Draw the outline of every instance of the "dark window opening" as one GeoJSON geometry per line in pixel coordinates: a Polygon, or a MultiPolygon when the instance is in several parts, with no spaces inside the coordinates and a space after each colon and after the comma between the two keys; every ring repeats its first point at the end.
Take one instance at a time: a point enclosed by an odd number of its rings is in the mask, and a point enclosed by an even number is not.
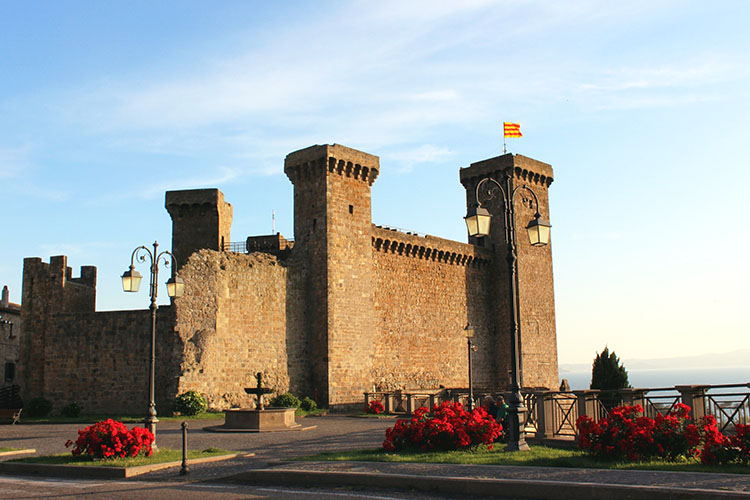
{"type": "Polygon", "coordinates": [[[313,218],[312,224],[312,228],[314,232],[316,228],[316,222],[317,222],[316,218],[313,218]]]}
{"type": "Polygon", "coordinates": [[[15,371],[16,367],[14,362],[6,362],[5,365],[5,374],[4,378],[5,382],[13,382],[15,379],[15,371]]]}
{"type": "Polygon", "coordinates": [[[353,205],[349,205],[349,213],[352,214],[353,214],[354,209],[353,205]]]}

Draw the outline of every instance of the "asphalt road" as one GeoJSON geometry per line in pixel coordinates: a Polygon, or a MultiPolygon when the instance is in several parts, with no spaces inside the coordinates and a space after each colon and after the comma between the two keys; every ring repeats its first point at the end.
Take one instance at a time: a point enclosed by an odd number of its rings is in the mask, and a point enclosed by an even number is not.
{"type": "Polygon", "coordinates": [[[357,490],[338,488],[334,489],[270,486],[235,485],[204,483],[178,483],[170,481],[132,480],[110,481],[5,477],[0,476],[0,499],[6,500],[43,499],[73,499],[134,500],[201,500],[207,498],[215,498],[224,500],[259,499],[306,500],[310,499],[335,500],[436,500],[460,498],[455,496],[429,495],[419,493],[357,490]]]}

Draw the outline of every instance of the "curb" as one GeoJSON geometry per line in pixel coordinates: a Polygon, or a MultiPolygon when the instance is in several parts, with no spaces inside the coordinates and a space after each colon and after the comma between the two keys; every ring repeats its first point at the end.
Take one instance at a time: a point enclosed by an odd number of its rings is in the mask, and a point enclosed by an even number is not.
{"type": "Polygon", "coordinates": [[[357,486],[384,489],[415,490],[436,493],[450,493],[468,496],[495,496],[547,500],[567,500],[573,498],[578,500],[652,500],[657,497],[661,500],[704,500],[708,498],[750,500],[750,492],[635,485],[533,480],[470,478],[434,476],[418,476],[394,474],[351,472],[327,472],[319,471],[258,469],[219,479],[225,483],[268,484],[335,486],[357,486]]]}
{"type": "Polygon", "coordinates": [[[2,452],[0,452],[0,457],[4,457],[22,454],[25,454],[36,453],[36,449],[19,449],[21,450],[17,450],[2,452]]]}
{"type": "MultiPolygon", "coordinates": [[[[181,461],[175,461],[132,467],[80,466],[30,463],[8,462],[0,462],[0,473],[9,473],[55,477],[95,478],[120,479],[133,477],[152,472],[183,465],[181,461]]],[[[236,454],[224,455],[188,460],[188,466],[225,460],[247,455],[247,454],[236,454]]]]}

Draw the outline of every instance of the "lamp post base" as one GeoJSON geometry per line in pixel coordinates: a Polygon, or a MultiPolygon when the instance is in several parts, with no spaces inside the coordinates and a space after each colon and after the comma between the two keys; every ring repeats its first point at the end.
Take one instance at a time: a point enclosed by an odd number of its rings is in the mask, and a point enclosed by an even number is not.
{"type": "Polygon", "coordinates": [[[152,444],[152,449],[155,453],[158,449],[156,442],[156,425],[159,421],[156,416],[148,415],[144,421],[144,427],[151,432],[154,436],[154,440],[152,444]]]}
{"type": "Polygon", "coordinates": [[[505,448],[505,451],[529,451],[530,448],[525,438],[525,428],[527,409],[524,405],[517,405],[511,404],[508,409],[508,443],[505,448]]]}

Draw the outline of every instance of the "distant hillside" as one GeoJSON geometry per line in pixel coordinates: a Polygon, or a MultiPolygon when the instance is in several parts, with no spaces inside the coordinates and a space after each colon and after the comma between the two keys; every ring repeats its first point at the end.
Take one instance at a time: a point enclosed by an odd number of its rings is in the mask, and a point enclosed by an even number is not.
{"type": "MultiPolygon", "coordinates": [[[[645,359],[620,359],[627,370],[674,370],[697,369],[750,368],[750,348],[723,353],[714,353],[692,356],[645,359]]],[[[566,373],[591,372],[591,363],[563,363],[559,365],[561,378],[566,373]]]]}

